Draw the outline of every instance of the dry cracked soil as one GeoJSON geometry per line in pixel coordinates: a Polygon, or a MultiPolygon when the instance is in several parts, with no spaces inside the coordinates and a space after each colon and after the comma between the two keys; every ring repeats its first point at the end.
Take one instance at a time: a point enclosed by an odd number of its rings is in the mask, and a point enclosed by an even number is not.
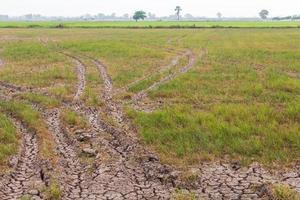
{"type": "MultiPolygon", "coordinates": [[[[27,195],[34,199],[46,199],[44,192],[39,188],[48,187],[51,177],[56,177],[59,183],[62,199],[150,199],[172,199],[175,191],[179,188],[186,192],[194,193],[196,198],[211,199],[268,199],[267,184],[272,183],[279,183],[288,185],[300,193],[300,165],[288,172],[284,171],[269,172],[256,162],[247,168],[242,167],[237,163],[226,164],[222,163],[205,163],[195,168],[190,169],[193,179],[188,181],[183,181],[179,178],[182,172],[161,163],[155,154],[144,147],[139,141],[131,129],[131,125],[122,111],[122,106],[114,98],[113,94],[115,93],[112,80],[107,71],[107,67],[101,61],[90,57],[61,52],[66,56],[73,59],[78,79],[77,88],[72,101],[63,103],[60,108],[46,109],[31,103],[32,108],[40,112],[55,142],[58,159],[58,166],[53,166],[48,162],[43,160],[38,156],[39,148],[36,134],[30,131],[23,122],[8,114],[22,137],[22,143],[16,156],[11,159],[12,169],[10,173],[0,177],[0,199],[19,199],[27,195]],[[82,60],[83,57],[89,59],[97,69],[104,83],[100,94],[104,100],[105,111],[117,123],[113,126],[100,117],[98,108],[87,106],[81,99],[86,84],[85,75],[87,67],[82,60]],[[73,130],[74,134],[69,134],[70,130],[64,127],[60,119],[61,112],[65,107],[85,116],[90,126],[86,129],[73,130]],[[82,160],[83,155],[89,158],[89,162],[82,160]],[[82,142],[89,145],[83,147],[82,142]]],[[[189,60],[186,65],[159,80],[146,89],[136,94],[132,99],[132,107],[138,110],[149,111],[149,105],[143,103],[148,91],[154,89],[181,74],[186,72],[192,68],[196,60],[207,54],[205,50],[199,55],[195,55],[190,49],[178,54],[165,69],[170,69],[178,63],[180,57],[185,57],[189,60]]],[[[0,89],[5,95],[0,98],[4,100],[11,100],[16,93],[33,92],[49,95],[43,90],[35,90],[0,82],[0,89]]],[[[130,84],[123,89],[125,90],[129,88],[130,84]]],[[[134,84],[143,79],[138,79],[134,84]]]]}

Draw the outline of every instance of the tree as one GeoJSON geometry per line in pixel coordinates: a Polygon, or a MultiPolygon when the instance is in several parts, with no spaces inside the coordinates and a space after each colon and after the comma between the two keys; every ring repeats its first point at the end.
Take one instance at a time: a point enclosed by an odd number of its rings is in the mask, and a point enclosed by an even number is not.
{"type": "Polygon", "coordinates": [[[134,20],[137,21],[140,19],[144,20],[146,17],[147,17],[145,12],[143,11],[136,11],[133,17],[134,20]]]}
{"type": "Polygon", "coordinates": [[[259,13],[259,16],[263,19],[267,19],[268,14],[269,16],[269,11],[264,9],[263,11],[262,9],[259,13]]]}
{"type": "Polygon", "coordinates": [[[175,9],[178,21],[180,20],[180,13],[182,10],[183,9],[179,6],[175,6],[177,7],[175,9]]]}
{"type": "Polygon", "coordinates": [[[218,11],[217,16],[220,20],[222,18],[222,14],[219,12],[218,11]]]}

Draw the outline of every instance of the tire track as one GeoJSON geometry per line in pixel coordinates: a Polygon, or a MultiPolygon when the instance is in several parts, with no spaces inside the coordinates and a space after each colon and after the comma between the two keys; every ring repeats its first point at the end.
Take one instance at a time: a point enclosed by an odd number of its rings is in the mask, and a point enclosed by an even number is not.
{"type": "MultiPolygon", "coordinates": [[[[87,107],[82,103],[72,104],[73,109],[87,117],[93,129],[92,142],[96,144],[101,144],[100,155],[100,161],[94,163],[96,169],[92,175],[92,179],[88,187],[88,191],[92,194],[89,198],[100,199],[169,199],[176,186],[181,187],[194,192],[197,196],[206,199],[237,199],[242,198],[261,199],[263,195],[266,195],[264,191],[265,184],[269,182],[274,183],[285,183],[293,187],[294,189],[299,190],[299,173],[290,173],[283,178],[279,176],[273,176],[262,168],[250,166],[247,173],[242,170],[236,170],[234,166],[219,164],[206,164],[200,167],[196,181],[190,185],[180,181],[176,172],[172,171],[167,167],[160,164],[159,160],[140,145],[137,140],[131,137],[123,130],[109,125],[99,118],[97,109],[87,107]],[[104,154],[108,154],[109,160],[101,159],[104,154]],[[252,188],[257,186],[257,190],[252,188]],[[223,178],[215,178],[219,176],[223,178]]],[[[111,79],[106,71],[102,78],[108,77],[106,91],[112,92],[113,89],[111,79]]],[[[179,74],[188,71],[194,61],[189,61],[188,65],[180,69],[179,74]]],[[[98,71],[103,73],[105,67],[98,71]]],[[[107,100],[112,100],[112,98],[107,98],[107,100]]],[[[114,106],[114,103],[109,104],[114,106]]]]}
{"type": "Polygon", "coordinates": [[[104,99],[108,113],[112,116],[115,121],[121,124],[124,122],[124,116],[122,110],[122,109],[113,99],[113,85],[111,77],[108,75],[106,66],[101,62],[96,59],[89,57],[93,63],[94,63],[98,70],[104,82],[103,94],[102,95],[104,99]]]}
{"type": "Polygon", "coordinates": [[[77,69],[78,79],[79,80],[76,93],[74,97],[74,101],[78,101],[82,95],[83,92],[85,87],[86,82],[85,81],[85,69],[82,63],[78,60],[76,61],[77,65],[77,69]]]}
{"type": "Polygon", "coordinates": [[[22,134],[22,142],[17,160],[12,173],[6,176],[0,183],[0,199],[6,200],[11,199],[19,199],[25,195],[30,195],[34,199],[43,199],[39,190],[46,185],[44,177],[42,170],[40,166],[40,161],[38,157],[38,151],[39,153],[37,138],[36,134],[29,132],[23,124],[17,120],[13,118],[10,119],[14,124],[18,132],[22,134]]]}
{"type": "MultiPolygon", "coordinates": [[[[192,170],[193,172],[194,181],[188,183],[180,181],[177,173],[166,166],[162,165],[156,157],[145,149],[138,141],[137,139],[129,136],[126,130],[109,125],[99,117],[97,108],[86,107],[80,100],[72,103],[65,101],[64,106],[69,107],[86,116],[92,126],[91,143],[95,146],[100,146],[99,160],[98,157],[93,164],[95,169],[90,176],[87,172],[86,166],[82,165],[77,157],[76,146],[74,142],[67,136],[59,121],[59,109],[50,110],[44,113],[50,128],[55,136],[61,156],[62,175],[61,184],[65,192],[62,199],[170,199],[172,193],[177,186],[194,192],[200,197],[207,199],[262,199],[265,194],[265,184],[269,182],[274,183],[285,183],[289,185],[299,192],[300,182],[300,167],[293,170],[289,173],[281,172],[273,175],[259,166],[251,166],[246,169],[241,169],[238,164],[230,165],[226,165],[221,163],[213,164],[209,163],[203,164],[192,170]]],[[[94,63],[97,67],[105,83],[104,88],[104,93],[113,92],[113,85],[104,65],[95,59],[93,59],[94,63]]],[[[106,97],[106,107],[115,106],[115,109],[123,115],[122,111],[109,94],[102,94],[106,97]]],[[[185,67],[175,74],[187,72],[190,67],[185,67]]]]}
{"type": "Polygon", "coordinates": [[[100,155],[100,160],[94,164],[96,169],[94,172],[92,181],[90,185],[90,191],[95,195],[96,199],[169,199],[173,186],[174,177],[169,176],[171,171],[168,167],[161,165],[156,157],[145,150],[137,141],[129,137],[121,130],[107,124],[99,119],[98,113],[96,109],[86,108],[82,105],[76,104],[73,108],[87,117],[92,126],[94,138],[93,141],[101,146],[100,155]],[[104,157],[108,157],[110,159],[105,159],[104,157]]]}
{"type": "Polygon", "coordinates": [[[48,111],[44,113],[46,121],[57,145],[57,149],[61,156],[60,158],[61,168],[62,166],[60,180],[63,192],[63,199],[85,199],[88,195],[88,183],[86,182],[87,178],[87,167],[80,163],[76,150],[74,149],[74,145],[71,140],[67,137],[65,132],[61,126],[59,117],[60,113],[59,109],[54,109],[48,111]]]}
{"type": "MultiPolygon", "coordinates": [[[[87,166],[82,164],[79,159],[76,151],[76,147],[71,139],[67,137],[66,130],[61,127],[60,120],[60,109],[44,110],[36,105],[32,104],[32,107],[37,110],[42,114],[55,141],[57,148],[57,150],[60,155],[59,160],[60,164],[59,169],[60,170],[59,181],[61,184],[61,189],[63,192],[63,199],[85,199],[89,196],[88,187],[89,180],[88,182],[87,166]]],[[[85,68],[83,64],[80,60],[73,56],[63,53],[65,55],[72,58],[77,64],[76,68],[78,80],[78,83],[75,95],[73,101],[79,101],[85,86],[85,68]]],[[[27,88],[19,87],[14,85],[1,82],[0,85],[0,89],[3,89],[9,92],[9,94],[13,94],[27,92],[32,92],[32,90],[27,88]]],[[[39,93],[41,91],[34,90],[35,93],[39,93]]]]}
{"type": "Polygon", "coordinates": [[[84,90],[86,85],[85,74],[86,68],[84,64],[78,57],[62,51],[58,51],[58,53],[59,53],[74,60],[74,61],[76,64],[77,80],[78,78],[77,88],[75,94],[73,98],[73,101],[79,101],[81,96],[82,96],[84,90]]]}
{"type": "Polygon", "coordinates": [[[0,82],[0,89],[4,91],[7,91],[13,93],[20,93],[28,91],[29,89],[19,86],[18,86],[8,83],[1,81],[0,82]]]}
{"type": "MultiPolygon", "coordinates": [[[[109,125],[100,119],[97,109],[86,107],[83,102],[71,105],[72,109],[86,116],[92,126],[94,139],[94,143],[100,143],[101,148],[100,152],[106,154],[110,159],[105,161],[100,159],[100,162],[96,162],[95,165],[96,170],[93,175],[93,179],[90,185],[90,191],[99,199],[110,199],[114,198],[119,199],[168,199],[171,193],[173,182],[174,177],[170,176],[171,170],[167,166],[160,164],[159,160],[152,154],[145,150],[139,143],[136,138],[129,137],[125,130],[109,125]]],[[[103,96],[106,101],[106,105],[110,111],[113,111],[114,119],[121,123],[124,122],[123,117],[124,116],[120,107],[117,103],[114,102],[112,97],[113,87],[112,81],[106,70],[106,67],[98,60],[90,58],[98,69],[101,76],[104,82],[104,92],[103,96]]]]}
{"type": "MultiPolygon", "coordinates": [[[[176,66],[181,58],[185,56],[185,52],[180,52],[174,57],[173,57],[168,65],[160,67],[160,69],[156,72],[161,73],[170,69],[176,66]]],[[[154,75],[151,73],[136,80],[126,85],[126,86],[119,89],[115,89],[114,91],[114,95],[115,94],[129,90],[129,88],[147,79],[152,76],[154,75]]]]}
{"type": "MultiPolygon", "coordinates": [[[[188,50],[183,54],[188,57],[188,64],[184,66],[177,71],[174,72],[162,78],[158,81],[154,83],[149,87],[139,92],[132,97],[133,104],[133,108],[134,108],[137,110],[144,110],[144,107],[142,101],[147,95],[147,92],[156,88],[165,83],[170,81],[180,74],[186,73],[188,71],[192,68],[196,61],[196,57],[194,53],[190,50],[188,50]]],[[[206,54],[203,51],[201,57],[202,57],[206,54]]]]}

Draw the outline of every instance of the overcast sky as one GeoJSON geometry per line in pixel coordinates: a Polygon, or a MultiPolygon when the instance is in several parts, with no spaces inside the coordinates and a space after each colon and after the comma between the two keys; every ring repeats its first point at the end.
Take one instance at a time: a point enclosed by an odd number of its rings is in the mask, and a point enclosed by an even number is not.
{"type": "Polygon", "coordinates": [[[86,14],[94,14],[101,13],[108,14],[115,13],[118,15],[122,15],[126,13],[132,14],[135,10],[139,10],[141,9],[147,12],[153,12],[158,16],[162,16],[174,14],[174,10],[175,6],[180,5],[183,9],[183,15],[189,13],[195,16],[202,16],[215,17],[217,12],[221,12],[224,17],[242,17],[240,16],[251,17],[257,16],[258,11],[262,9],[268,9],[271,16],[280,16],[296,14],[300,14],[300,0],[0,0],[0,14],[6,14],[16,16],[30,13],[39,14],[50,16],[76,16],[86,14]]]}

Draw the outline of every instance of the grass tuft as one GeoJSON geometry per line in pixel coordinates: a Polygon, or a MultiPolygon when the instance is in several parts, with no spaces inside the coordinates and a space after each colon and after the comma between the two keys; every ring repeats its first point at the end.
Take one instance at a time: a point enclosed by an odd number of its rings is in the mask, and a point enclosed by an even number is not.
{"type": "Polygon", "coordinates": [[[300,200],[300,196],[296,191],[285,185],[281,185],[277,184],[278,185],[273,185],[271,191],[272,200],[300,200]]]}
{"type": "Polygon", "coordinates": [[[18,146],[19,142],[18,143],[19,138],[16,132],[16,130],[14,126],[10,120],[4,115],[1,112],[0,115],[0,172],[1,172],[6,169],[7,169],[8,165],[8,158],[13,155],[17,153],[18,146]]]}

